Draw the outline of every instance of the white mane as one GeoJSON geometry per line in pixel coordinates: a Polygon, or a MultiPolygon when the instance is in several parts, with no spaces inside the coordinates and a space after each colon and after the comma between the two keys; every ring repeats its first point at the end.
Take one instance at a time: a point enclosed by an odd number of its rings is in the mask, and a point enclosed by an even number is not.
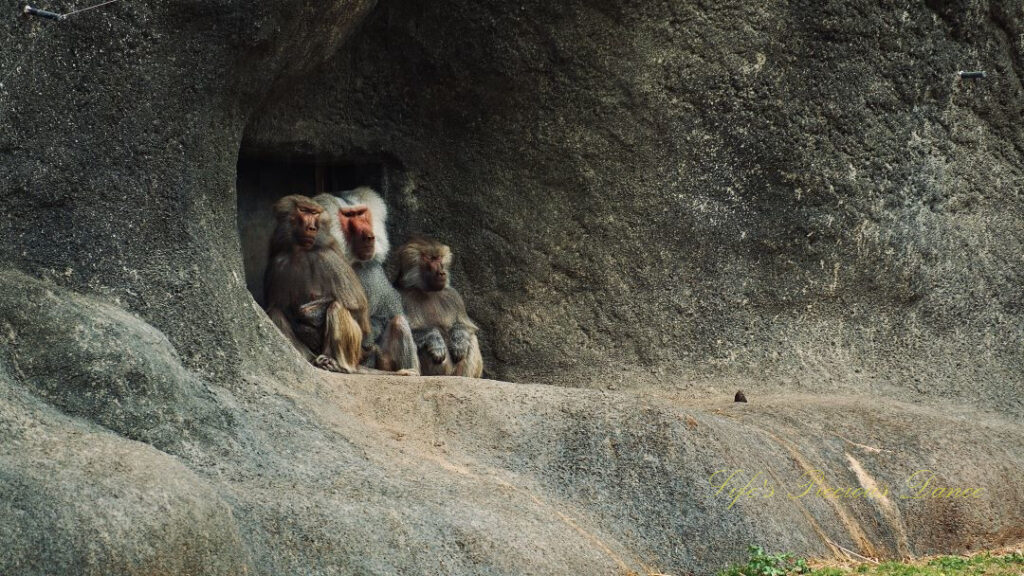
{"type": "Polygon", "coordinates": [[[352,190],[341,192],[338,199],[345,207],[352,207],[364,205],[370,209],[372,216],[373,228],[376,239],[376,248],[374,258],[383,264],[390,250],[390,244],[386,230],[387,206],[379,194],[369,187],[363,186],[352,190]]]}
{"type": "Polygon", "coordinates": [[[322,206],[330,216],[329,232],[336,242],[346,261],[351,264],[356,260],[340,226],[338,219],[338,212],[341,207],[348,206],[338,198],[329,194],[320,194],[313,198],[313,201],[322,206]]]}
{"type": "Polygon", "coordinates": [[[376,240],[375,251],[373,259],[383,264],[390,250],[390,244],[386,230],[387,206],[381,197],[371,188],[364,186],[355,189],[341,192],[336,196],[331,194],[320,194],[313,199],[332,215],[330,232],[337,242],[349,264],[355,263],[356,259],[339,225],[337,216],[339,209],[343,207],[347,208],[363,205],[367,206],[371,212],[373,229],[376,240]]]}

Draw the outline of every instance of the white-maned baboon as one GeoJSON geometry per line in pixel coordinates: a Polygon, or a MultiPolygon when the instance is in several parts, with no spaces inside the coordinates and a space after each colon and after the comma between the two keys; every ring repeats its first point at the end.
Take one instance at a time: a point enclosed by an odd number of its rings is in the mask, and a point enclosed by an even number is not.
{"type": "Polygon", "coordinates": [[[371,331],[363,338],[364,365],[387,371],[401,371],[418,374],[420,366],[411,328],[403,311],[402,298],[388,280],[383,265],[390,248],[386,227],[387,206],[377,193],[366,186],[336,195],[322,194],[314,198],[336,218],[337,225],[331,229],[346,259],[357,275],[368,300],[371,331]]]}

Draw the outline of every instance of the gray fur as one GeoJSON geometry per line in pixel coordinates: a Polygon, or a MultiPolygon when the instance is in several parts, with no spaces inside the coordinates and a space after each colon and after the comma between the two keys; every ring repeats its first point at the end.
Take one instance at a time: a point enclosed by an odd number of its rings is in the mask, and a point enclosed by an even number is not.
{"type": "Polygon", "coordinates": [[[440,364],[444,363],[447,357],[447,347],[443,336],[438,328],[427,328],[414,331],[413,335],[418,349],[423,350],[428,356],[426,359],[432,360],[433,364],[440,364]]]}
{"type": "Polygon", "coordinates": [[[361,187],[333,196],[324,194],[316,197],[316,201],[324,205],[334,214],[342,206],[368,205],[371,212],[376,243],[374,257],[367,261],[358,261],[352,255],[343,234],[334,226],[332,230],[356,273],[367,296],[371,328],[371,334],[364,334],[363,347],[366,352],[362,364],[369,367],[377,367],[378,355],[391,342],[390,354],[398,369],[419,369],[419,364],[408,323],[405,319],[401,296],[388,280],[383,265],[390,247],[386,226],[387,207],[378,194],[368,187],[361,187]],[[389,324],[396,318],[402,319],[393,328],[399,334],[393,334],[388,331],[389,324]]]}
{"type": "MultiPolygon", "coordinates": [[[[372,331],[370,338],[364,339],[364,344],[375,344],[379,346],[384,344],[385,329],[387,325],[394,317],[403,315],[402,299],[397,291],[388,280],[381,262],[375,258],[369,261],[355,263],[353,267],[366,293],[369,304],[369,312],[372,331]]],[[[363,361],[363,365],[372,366],[376,361],[376,354],[367,354],[363,361]]],[[[403,368],[412,368],[412,366],[403,365],[403,368]]]]}
{"type": "Polygon", "coordinates": [[[469,353],[472,342],[473,333],[468,326],[462,323],[456,323],[451,330],[451,349],[452,361],[457,363],[466,358],[469,353]]]}

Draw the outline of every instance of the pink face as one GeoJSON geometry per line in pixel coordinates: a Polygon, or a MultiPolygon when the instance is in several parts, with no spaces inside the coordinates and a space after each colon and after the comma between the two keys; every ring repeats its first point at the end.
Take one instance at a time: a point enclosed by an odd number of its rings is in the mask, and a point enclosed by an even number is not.
{"type": "Polygon", "coordinates": [[[365,261],[372,259],[375,253],[375,236],[373,230],[372,216],[368,207],[361,206],[353,208],[341,208],[338,212],[339,225],[353,253],[358,260],[365,261]]]}

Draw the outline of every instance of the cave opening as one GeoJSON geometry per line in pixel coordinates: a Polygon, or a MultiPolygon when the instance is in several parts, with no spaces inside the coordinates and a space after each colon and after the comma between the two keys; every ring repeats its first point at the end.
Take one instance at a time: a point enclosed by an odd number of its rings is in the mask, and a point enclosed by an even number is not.
{"type": "Polygon", "coordinates": [[[275,224],[272,205],[280,198],[292,194],[299,194],[311,197],[321,193],[336,193],[362,186],[369,186],[386,196],[396,169],[394,162],[380,158],[334,159],[326,160],[311,156],[272,155],[243,152],[239,156],[236,175],[237,207],[237,221],[242,251],[247,286],[257,303],[264,305],[263,275],[267,264],[268,248],[275,224]]]}

